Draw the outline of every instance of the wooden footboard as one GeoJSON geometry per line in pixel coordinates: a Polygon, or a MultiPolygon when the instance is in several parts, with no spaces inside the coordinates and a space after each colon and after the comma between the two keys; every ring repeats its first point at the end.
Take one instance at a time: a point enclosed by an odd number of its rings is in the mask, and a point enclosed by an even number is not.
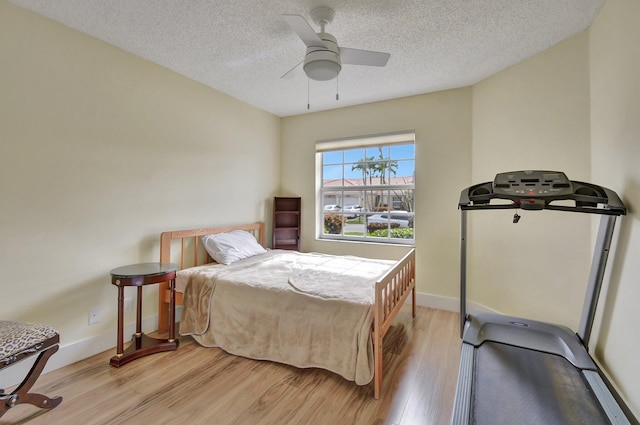
{"type": "MultiPolygon", "coordinates": [[[[383,358],[382,354],[383,338],[391,326],[394,319],[405,303],[410,293],[412,294],[412,313],[414,318],[416,314],[415,266],[415,250],[411,249],[395,266],[376,282],[375,289],[374,321],[371,335],[373,343],[374,355],[374,395],[376,399],[380,398],[383,379],[383,358]]],[[[252,232],[260,244],[265,246],[265,224],[260,222],[246,225],[196,229],[165,232],[161,234],[160,247],[160,261],[178,263],[182,269],[212,262],[200,240],[200,236],[240,229],[252,232]]],[[[169,314],[169,282],[160,283],[159,295],[158,322],[159,332],[166,332],[168,328],[169,314]]],[[[182,304],[182,293],[176,293],[176,305],[182,304]]]]}
{"type": "Polygon", "coordinates": [[[397,314],[401,309],[410,293],[412,294],[412,316],[416,316],[415,262],[415,249],[411,249],[399,262],[380,279],[376,283],[375,291],[374,324],[372,336],[374,355],[374,397],[378,399],[381,393],[383,377],[383,357],[382,353],[383,339],[397,314]]]}

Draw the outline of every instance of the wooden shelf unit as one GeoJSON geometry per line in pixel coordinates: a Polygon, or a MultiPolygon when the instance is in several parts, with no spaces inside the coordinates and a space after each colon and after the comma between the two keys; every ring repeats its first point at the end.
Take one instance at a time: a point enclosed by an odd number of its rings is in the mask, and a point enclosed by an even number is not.
{"type": "Polygon", "coordinates": [[[278,249],[300,250],[300,227],[301,197],[274,197],[273,222],[273,230],[272,249],[278,249]]]}

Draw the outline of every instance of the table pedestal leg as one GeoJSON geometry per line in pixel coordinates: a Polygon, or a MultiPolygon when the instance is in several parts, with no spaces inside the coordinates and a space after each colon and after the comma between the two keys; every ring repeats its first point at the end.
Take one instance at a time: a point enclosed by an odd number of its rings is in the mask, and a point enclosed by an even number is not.
{"type": "Polygon", "coordinates": [[[116,356],[120,358],[123,356],[124,348],[123,350],[124,326],[124,288],[120,285],[118,288],[118,302],[117,335],[117,343],[116,356]]]}
{"type": "Polygon", "coordinates": [[[135,336],[140,337],[142,333],[142,328],[141,330],[142,322],[142,286],[138,286],[137,291],[137,297],[136,320],[136,332],[135,336]]]}
{"type": "Polygon", "coordinates": [[[169,337],[168,342],[175,342],[175,278],[170,281],[170,303],[169,307],[170,311],[169,318],[170,321],[169,326],[169,337]]]}

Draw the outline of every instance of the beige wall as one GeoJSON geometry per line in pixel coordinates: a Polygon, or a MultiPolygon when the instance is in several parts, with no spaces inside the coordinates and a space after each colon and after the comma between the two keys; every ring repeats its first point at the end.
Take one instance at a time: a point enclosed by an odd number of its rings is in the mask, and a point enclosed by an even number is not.
{"type": "Polygon", "coordinates": [[[590,31],[591,116],[592,158],[593,179],[619,192],[628,209],[628,215],[618,223],[619,236],[614,245],[614,258],[610,272],[610,285],[600,306],[602,325],[595,352],[626,398],[636,415],[640,418],[640,370],[637,365],[640,354],[640,339],[638,329],[640,321],[640,309],[637,304],[640,299],[640,235],[640,50],[639,46],[640,30],[637,19],[640,14],[640,2],[633,0],[609,0],[601,11],[590,31]]]}
{"type": "MultiPolygon", "coordinates": [[[[473,91],[473,131],[472,182],[492,181],[496,172],[529,169],[564,171],[571,180],[590,181],[588,34],[583,32],[474,86],[473,91]]],[[[591,256],[590,219],[587,215],[552,212],[518,212],[523,217],[518,224],[511,223],[515,211],[469,212],[469,294],[471,299],[504,313],[564,324],[577,329],[591,256]]]]}
{"type": "Polygon", "coordinates": [[[420,292],[452,297],[458,297],[458,225],[457,202],[459,191],[470,181],[471,105],[471,90],[466,88],[316,113],[296,116],[283,119],[282,127],[281,186],[283,194],[302,196],[302,249],[308,251],[319,251],[331,253],[393,258],[400,257],[406,248],[393,248],[371,244],[365,245],[346,242],[317,241],[315,203],[316,196],[315,167],[315,144],[317,140],[409,130],[416,130],[416,231],[417,287],[420,292]]]}
{"type": "MultiPolygon", "coordinates": [[[[159,233],[167,230],[270,219],[270,199],[277,191],[279,181],[280,119],[160,67],[0,0],[0,135],[2,154],[0,158],[0,268],[2,272],[0,306],[2,317],[48,323],[59,330],[64,345],[116,329],[116,288],[110,284],[109,270],[120,265],[159,260],[159,233]],[[88,311],[95,306],[101,309],[100,324],[88,326],[88,311]]],[[[146,289],[144,317],[156,313],[155,287],[146,289]]]]}

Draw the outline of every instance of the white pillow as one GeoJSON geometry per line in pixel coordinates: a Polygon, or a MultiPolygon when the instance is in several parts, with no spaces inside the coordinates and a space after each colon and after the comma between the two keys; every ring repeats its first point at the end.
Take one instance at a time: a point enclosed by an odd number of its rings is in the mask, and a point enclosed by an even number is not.
{"type": "Polygon", "coordinates": [[[234,230],[227,233],[220,233],[201,236],[202,243],[209,254],[216,262],[227,265],[244,258],[246,258],[266,252],[266,249],[260,245],[252,234],[243,230],[234,230]]]}

